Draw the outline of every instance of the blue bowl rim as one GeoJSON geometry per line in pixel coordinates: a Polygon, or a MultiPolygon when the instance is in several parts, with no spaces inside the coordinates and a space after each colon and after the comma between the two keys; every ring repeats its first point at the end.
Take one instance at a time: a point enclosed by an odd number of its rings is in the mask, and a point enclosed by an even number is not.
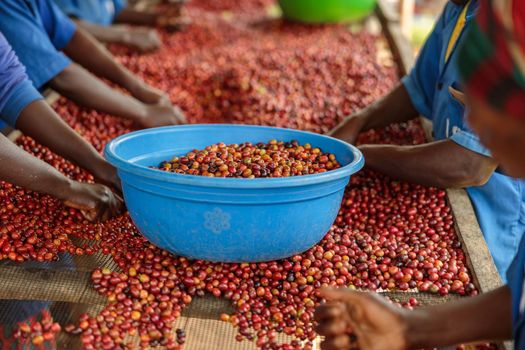
{"type": "Polygon", "coordinates": [[[311,132],[292,129],[264,126],[237,124],[191,124],[147,129],[131,132],[115,138],[106,145],[104,152],[106,159],[120,171],[128,172],[148,179],[172,183],[202,187],[256,189],[293,187],[317,184],[333,181],[350,176],[363,168],[365,161],[363,155],[356,147],[338,139],[328,136],[311,132]],[[353,161],[345,166],[338,169],[319,174],[278,178],[265,178],[247,179],[208,177],[172,173],[132,163],[116,154],[116,147],[129,140],[148,134],[168,133],[174,130],[183,130],[190,131],[204,127],[223,128],[229,128],[233,126],[237,128],[291,131],[302,134],[308,134],[320,137],[328,138],[337,143],[341,144],[351,151],[354,157],[353,161]]]}

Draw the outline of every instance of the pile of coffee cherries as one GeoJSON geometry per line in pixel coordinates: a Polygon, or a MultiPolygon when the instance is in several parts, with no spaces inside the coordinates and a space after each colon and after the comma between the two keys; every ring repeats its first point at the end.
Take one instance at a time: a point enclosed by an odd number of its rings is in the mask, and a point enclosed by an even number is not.
{"type": "MultiPolygon", "coordinates": [[[[253,264],[219,264],[175,256],[152,245],[142,237],[126,214],[103,223],[87,223],[77,210],[66,208],[54,198],[29,192],[6,183],[0,183],[0,259],[49,261],[58,259],[59,253],[110,255],[119,269],[98,268],[91,276],[94,289],[109,300],[100,314],[83,316],[67,330],[79,335],[85,349],[134,349],[160,345],[168,349],[180,349],[186,338],[183,330],[174,330],[174,322],[193,298],[208,294],[230,300],[236,312],[220,317],[237,329],[238,341],[252,341],[262,349],[310,349],[316,336],[312,323],[314,308],[322,301],[318,291],[324,286],[339,286],[369,290],[410,290],[441,294],[473,295],[477,293],[465,264],[465,257],[455,231],[453,217],[443,190],[400,182],[370,171],[362,171],[351,179],[334,225],[319,244],[305,252],[285,260],[253,264]],[[284,344],[277,339],[279,334],[289,335],[294,339],[284,344]],[[71,239],[79,238],[90,243],[78,247],[71,239]],[[138,344],[130,341],[130,336],[138,338],[138,344]]],[[[310,27],[273,20],[253,21],[253,13],[246,17],[242,11],[225,16],[199,5],[189,5],[187,11],[194,21],[185,32],[162,35],[166,45],[158,52],[142,56],[118,46],[112,48],[118,59],[146,81],[168,92],[173,102],[181,106],[192,122],[229,122],[281,126],[320,132],[329,130],[346,115],[365,106],[392,88],[398,79],[395,67],[382,66],[377,60],[376,41],[381,39],[365,32],[352,34],[343,25],[310,27]]],[[[54,107],[68,124],[101,151],[108,140],[134,129],[132,124],[121,119],[81,108],[63,99],[54,107]]],[[[426,140],[420,122],[414,121],[363,134],[359,140],[364,143],[420,144],[426,140]]],[[[20,146],[76,180],[93,181],[92,176],[24,135],[17,141],[20,146]]],[[[247,166],[240,175],[255,176],[253,168],[247,166]]],[[[199,172],[209,171],[202,168],[205,159],[196,166],[199,172]]],[[[213,2],[230,6],[231,1],[218,0],[213,2]]],[[[329,162],[335,167],[337,161],[326,154],[329,162]]]]}
{"type": "Polygon", "coordinates": [[[320,148],[313,147],[309,144],[301,145],[296,141],[286,142],[282,141],[272,140],[267,143],[248,143],[227,145],[220,143],[208,146],[203,150],[194,150],[181,157],[175,157],[170,161],[164,161],[159,166],[160,170],[181,174],[198,175],[210,177],[248,178],[286,177],[321,173],[339,168],[340,166],[334,154],[323,153],[320,148]]]}
{"type": "MultiPolygon", "coordinates": [[[[56,334],[61,331],[61,327],[58,323],[54,322],[50,313],[45,309],[38,318],[35,316],[27,322],[20,322],[11,337],[19,343],[19,348],[32,345],[37,349],[53,348],[56,346],[55,341],[56,334]]],[[[4,339],[0,342],[5,348],[9,348],[8,340],[4,339]]]]}

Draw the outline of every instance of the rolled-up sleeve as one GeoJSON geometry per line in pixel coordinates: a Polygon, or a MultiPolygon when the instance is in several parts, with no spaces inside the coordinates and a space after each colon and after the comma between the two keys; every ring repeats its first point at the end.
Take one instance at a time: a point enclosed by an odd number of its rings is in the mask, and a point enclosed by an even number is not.
{"type": "Polygon", "coordinates": [[[0,32],[0,118],[12,127],[16,126],[17,119],[24,108],[34,101],[42,99],[41,95],[29,80],[26,74],[24,66],[19,62],[17,57],[12,49],[0,32]]]}
{"type": "Polygon", "coordinates": [[[478,136],[471,132],[466,130],[460,130],[454,134],[449,138],[459,145],[474,152],[488,157],[492,157],[491,153],[481,142],[478,136]]]}

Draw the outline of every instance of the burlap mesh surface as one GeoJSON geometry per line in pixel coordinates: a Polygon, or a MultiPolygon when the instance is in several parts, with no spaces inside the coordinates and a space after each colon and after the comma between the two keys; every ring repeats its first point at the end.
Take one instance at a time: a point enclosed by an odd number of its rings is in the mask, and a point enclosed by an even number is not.
{"type": "MultiPolygon", "coordinates": [[[[0,262],[0,279],[1,283],[0,294],[0,320],[8,319],[19,312],[20,305],[19,301],[51,301],[49,308],[56,321],[63,325],[76,322],[80,314],[87,313],[95,315],[103,308],[107,299],[95,292],[91,287],[90,276],[92,270],[96,267],[108,267],[116,272],[117,268],[110,257],[99,254],[91,256],[73,257],[63,254],[59,262],[38,264],[34,263],[19,264],[8,262],[0,262]]],[[[240,343],[235,340],[236,330],[230,324],[219,321],[220,313],[233,313],[234,309],[227,300],[218,299],[211,296],[196,298],[184,311],[182,316],[176,322],[175,328],[181,328],[185,330],[187,335],[187,344],[184,350],[221,350],[225,349],[242,350],[257,349],[254,345],[246,341],[240,343]]],[[[403,302],[415,296],[422,305],[431,305],[441,303],[458,297],[452,296],[443,297],[435,295],[410,292],[385,292],[384,294],[394,300],[403,302]]],[[[57,345],[59,349],[82,349],[79,339],[61,332],[57,339],[57,345]]],[[[287,340],[287,336],[282,336],[283,341],[287,340]]]]}

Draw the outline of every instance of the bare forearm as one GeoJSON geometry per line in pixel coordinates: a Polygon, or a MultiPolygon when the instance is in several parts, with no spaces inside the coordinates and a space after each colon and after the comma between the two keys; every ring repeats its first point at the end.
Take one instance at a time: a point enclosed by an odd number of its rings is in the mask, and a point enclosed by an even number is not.
{"type": "Polygon", "coordinates": [[[141,82],[130,72],[124,67],[116,61],[106,48],[94,39],[91,35],[79,28],[70,42],[64,50],[64,51],[71,59],[96,75],[104,78],[132,92],[140,86],[141,82]]]}
{"type": "Polygon", "coordinates": [[[360,146],[366,161],[367,167],[385,174],[394,178],[423,185],[444,188],[460,188],[472,186],[479,186],[486,183],[498,165],[493,160],[466,149],[449,140],[444,140],[417,146],[369,145],[360,146]]]}
{"type": "Polygon", "coordinates": [[[50,87],[66,97],[83,106],[113,115],[139,121],[144,118],[145,111],[142,103],[131,97],[114,90],[81,67],[73,63],[50,82],[50,87]]]}
{"type": "Polygon", "coordinates": [[[359,133],[374,128],[381,128],[389,125],[393,123],[397,123],[410,120],[417,117],[418,113],[415,109],[407,92],[403,84],[400,84],[387,95],[366,108],[348,117],[330,132],[329,135],[346,141],[353,144],[357,138],[359,133]]]}
{"type": "Polygon", "coordinates": [[[408,93],[403,84],[400,83],[387,95],[371,105],[364,110],[364,114],[367,116],[363,131],[370,129],[385,127],[393,123],[397,123],[410,120],[415,118],[419,115],[412,103],[408,93]]]}
{"type": "Polygon", "coordinates": [[[43,101],[35,101],[24,109],[19,116],[17,123],[17,128],[27,135],[32,137],[40,143],[48,147],[56,153],[70,160],[93,173],[96,168],[105,162],[103,158],[93,147],[74,131],[43,101]]]}
{"type": "Polygon", "coordinates": [[[412,103],[407,91],[403,84],[399,84],[388,94],[364,109],[350,116],[338,126],[335,130],[344,128],[344,126],[350,119],[355,118],[361,119],[361,131],[364,131],[375,128],[380,128],[385,127],[393,123],[397,123],[410,120],[415,118],[419,115],[412,103]]]}
{"type": "Polygon", "coordinates": [[[38,192],[54,195],[61,199],[73,183],[59,172],[48,164],[30,155],[14,144],[1,134],[0,136],[0,161],[3,165],[0,169],[0,178],[6,181],[19,186],[38,192]]]}
{"type": "Polygon", "coordinates": [[[425,308],[413,311],[408,316],[409,324],[408,335],[411,349],[415,349],[448,346],[467,342],[505,340],[510,339],[512,335],[511,297],[509,287],[505,286],[488,293],[471,298],[467,298],[434,307],[425,308]]]}
{"type": "Polygon", "coordinates": [[[124,23],[136,25],[153,26],[157,26],[158,14],[154,12],[149,12],[137,11],[130,8],[126,8],[116,17],[115,21],[118,23],[124,23]]]}
{"type": "Polygon", "coordinates": [[[105,27],[92,23],[80,20],[75,21],[79,27],[83,29],[89,33],[98,40],[105,43],[125,43],[129,41],[130,37],[130,32],[128,27],[124,26],[111,26],[105,27]]]}

